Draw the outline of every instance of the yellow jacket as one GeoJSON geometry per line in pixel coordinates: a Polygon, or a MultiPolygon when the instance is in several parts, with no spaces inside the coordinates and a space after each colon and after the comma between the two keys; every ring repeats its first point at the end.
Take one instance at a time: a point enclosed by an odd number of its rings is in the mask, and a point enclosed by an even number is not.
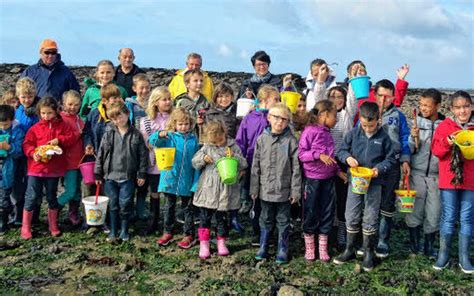
{"type": "MultiPolygon", "coordinates": [[[[178,70],[168,86],[168,88],[171,94],[172,99],[174,99],[178,96],[182,94],[188,92],[184,82],[184,74],[187,69],[178,70]]],[[[205,71],[201,71],[203,74],[203,85],[201,93],[210,102],[212,99],[214,88],[212,80],[205,71]]]]}

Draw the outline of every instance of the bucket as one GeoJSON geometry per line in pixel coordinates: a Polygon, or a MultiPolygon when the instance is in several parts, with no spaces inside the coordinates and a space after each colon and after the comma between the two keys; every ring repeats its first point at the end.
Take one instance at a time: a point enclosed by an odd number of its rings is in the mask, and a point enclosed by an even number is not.
{"type": "Polygon", "coordinates": [[[94,184],[95,182],[95,177],[94,173],[95,161],[89,161],[91,162],[86,162],[79,164],[79,168],[84,182],[86,185],[94,184]]]}
{"type": "Polygon", "coordinates": [[[81,200],[84,205],[86,216],[86,222],[88,225],[95,226],[103,225],[104,224],[107,212],[107,207],[109,200],[109,198],[105,196],[98,196],[96,205],[96,196],[88,196],[81,200]]]}
{"type": "Polygon", "coordinates": [[[474,131],[472,130],[464,130],[457,133],[454,139],[454,143],[460,148],[461,152],[465,159],[469,160],[473,160],[474,158],[474,131]]]}
{"type": "Polygon", "coordinates": [[[352,78],[348,81],[351,85],[355,95],[356,99],[362,99],[367,98],[369,97],[370,83],[370,77],[368,76],[360,76],[352,78]]]}
{"type": "MultiPolygon", "coordinates": [[[[10,138],[9,134],[4,134],[0,135],[0,142],[5,142],[9,143],[9,136],[10,138]]],[[[0,150],[0,157],[4,158],[8,156],[8,154],[7,150],[1,149],[0,150]]]]}
{"type": "Polygon", "coordinates": [[[219,159],[216,163],[219,175],[221,178],[222,183],[226,184],[227,185],[232,185],[236,183],[238,178],[238,168],[239,162],[236,158],[232,157],[224,157],[219,159]]]}
{"type": "Polygon", "coordinates": [[[252,99],[245,98],[241,98],[237,100],[237,104],[236,117],[245,117],[249,112],[255,103],[256,102],[252,99]]]}
{"type": "Polygon", "coordinates": [[[155,150],[155,154],[156,162],[158,169],[163,171],[170,170],[173,168],[174,160],[176,150],[177,149],[173,147],[169,147],[167,148],[156,148],[155,150]]]}
{"type": "Polygon", "coordinates": [[[414,204],[416,195],[416,191],[412,190],[405,190],[399,189],[401,190],[395,190],[397,205],[399,212],[404,213],[412,213],[414,210],[414,204]]]}
{"type": "Polygon", "coordinates": [[[290,109],[291,113],[295,113],[297,110],[298,104],[301,97],[301,94],[291,91],[285,91],[280,93],[281,98],[283,103],[290,109]]]}
{"type": "Polygon", "coordinates": [[[352,191],[353,193],[360,194],[366,194],[368,190],[373,173],[371,169],[363,167],[357,167],[355,168],[350,168],[351,177],[352,191]]]}

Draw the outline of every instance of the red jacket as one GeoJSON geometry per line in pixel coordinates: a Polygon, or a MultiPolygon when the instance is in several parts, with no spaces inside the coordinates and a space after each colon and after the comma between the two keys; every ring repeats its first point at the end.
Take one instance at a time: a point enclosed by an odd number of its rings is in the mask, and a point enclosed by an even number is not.
{"type": "Polygon", "coordinates": [[[25,137],[23,144],[23,150],[28,159],[28,176],[49,177],[57,177],[64,176],[67,169],[65,151],[67,148],[74,144],[79,136],[79,133],[72,129],[59,117],[49,121],[41,120],[29,129],[25,137]],[[47,163],[34,161],[33,156],[35,148],[39,146],[44,145],[56,138],[59,140],[59,145],[63,150],[63,155],[54,155],[47,163]]]}
{"type": "MultiPolygon", "coordinates": [[[[468,160],[464,159],[464,171],[463,176],[465,182],[456,188],[450,183],[454,176],[454,173],[450,171],[451,155],[452,147],[448,145],[447,137],[457,131],[463,129],[457,123],[450,118],[447,118],[439,124],[434,133],[431,148],[433,154],[439,158],[439,189],[461,189],[474,190],[474,160],[468,160]]],[[[471,117],[471,121],[468,125],[468,129],[474,129],[474,123],[471,117]]]]}
{"type": "Polygon", "coordinates": [[[81,135],[85,125],[82,119],[77,115],[72,115],[65,112],[61,112],[61,116],[65,123],[79,135],[75,140],[74,144],[64,151],[67,163],[67,170],[73,170],[78,169],[78,165],[81,160],[82,156],[84,155],[84,151],[83,140],[81,135]]]}

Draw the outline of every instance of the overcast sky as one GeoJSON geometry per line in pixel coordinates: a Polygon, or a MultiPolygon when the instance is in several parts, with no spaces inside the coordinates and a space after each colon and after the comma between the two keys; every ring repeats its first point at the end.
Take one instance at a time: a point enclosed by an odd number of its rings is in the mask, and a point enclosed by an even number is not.
{"type": "Polygon", "coordinates": [[[421,1],[372,0],[368,1],[342,0],[308,1],[264,0],[242,1],[235,0],[205,1],[178,0],[170,1],[78,0],[63,1],[23,0],[0,0],[0,63],[20,62],[30,64],[37,61],[39,43],[45,38],[54,38],[57,42],[64,62],[68,65],[95,65],[100,59],[109,59],[116,63],[118,48],[131,46],[135,51],[137,64],[144,67],[183,68],[187,53],[194,51],[203,55],[203,68],[212,71],[239,71],[252,72],[250,57],[256,50],[265,50],[272,57],[270,71],[274,73],[294,72],[306,76],[312,59],[323,58],[329,63],[338,63],[334,66],[339,81],[344,78],[347,64],[354,59],[364,60],[373,82],[383,78],[395,79],[395,70],[405,62],[412,66],[407,79],[412,87],[474,88],[474,1],[425,0],[421,1]]]}

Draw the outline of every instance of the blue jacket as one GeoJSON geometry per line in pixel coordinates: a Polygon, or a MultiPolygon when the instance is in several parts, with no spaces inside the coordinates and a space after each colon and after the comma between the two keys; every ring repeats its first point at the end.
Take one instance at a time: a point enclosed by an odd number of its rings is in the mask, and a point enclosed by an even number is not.
{"type": "Polygon", "coordinates": [[[395,158],[401,162],[410,162],[410,157],[411,155],[408,140],[410,132],[405,115],[396,107],[392,104],[383,114],[382,119],[382,126],[383,128],[390,138],[392,142],[392,147],[394,151],[395,158]]]}
{"type": "Polygon", "coordinates": [[[25,133],[16,119],[12,125],[9,129],[4,131],[0,129],[0,135],[9,134],[10,136],[9,138],[10,148],[7,152],[8,154],[3,164],[2,173],[2,181],[1,185],[3,189],[7,189],[12,188],[13,185],[16,166],[16,159],[20,158],[23,154],[22,145],[25,135],[25,133]]]}
{"type": "Polygon", "coordinates": [[[199,149],[198,141],[195,135],[191,133],[168,132],[168,138],[159,138],[159,130],[150,136],[148,143],[155,147],[175,147],[176,151],[174,159],[174,164],[172,169],[167,171],[161,171],[158,192],[163,192],[185,197],[190,197],[197,186],[197,182],[199,177],[192,165],[192,159],[194,155],[199,149]]]}
{"type": "Polygon", "coordinates": [[[139,124],[142,117],[146,117],[147,115],[144,109],[138,102],[136,99],[136,95],[132,97],[128,98],[125,100],[125,104],[128,109],[129,109],[130,113],[129,117],[130,121],[134,127],[139,128],[139,124]]]}
{"type": "Polygon", "coordinates": [[[99,110],[104,110],[103,113],[105,113],[105,109],[98,107],[90,112],[87,117],[83,133],[84,148],[88,145],[92,145],[97,154],[102,138],[106,131],[110,129],[111,124],[109,120],[104,118],[101,114],[99,110]]]}
{"type": "Polygon", "coordinates": [[[57,54],[57,60],[52,65],[46,66],[41,60],[25,69],[21,76],[22,77],[28,77],[32,79],[36,82],[37,90],[37,94],[40,98],[46,95],[50,95],[60,102],[63,92],[70,90],[75,90],[80,92],[80,87],[75,76],[71,71],[61,60],[61,56],[57,54]]]}
{"type": "MultiPolygon", "coordinates": [[[[32,114],[28,116],[25,112],[25,108],[22,104],[16,109],[15,114],[15,118],[18,122],[19,126],[22,128],[24,133],[26,134],[26,133],[32,126],[38,122],[39,122],[39,119],[36,112],[32,112],[32,114]]],[[[35,109],[34,106],[33,109],[35,109]]],[[[30,112],[32,111],[27,111],[30,112]]]]}

